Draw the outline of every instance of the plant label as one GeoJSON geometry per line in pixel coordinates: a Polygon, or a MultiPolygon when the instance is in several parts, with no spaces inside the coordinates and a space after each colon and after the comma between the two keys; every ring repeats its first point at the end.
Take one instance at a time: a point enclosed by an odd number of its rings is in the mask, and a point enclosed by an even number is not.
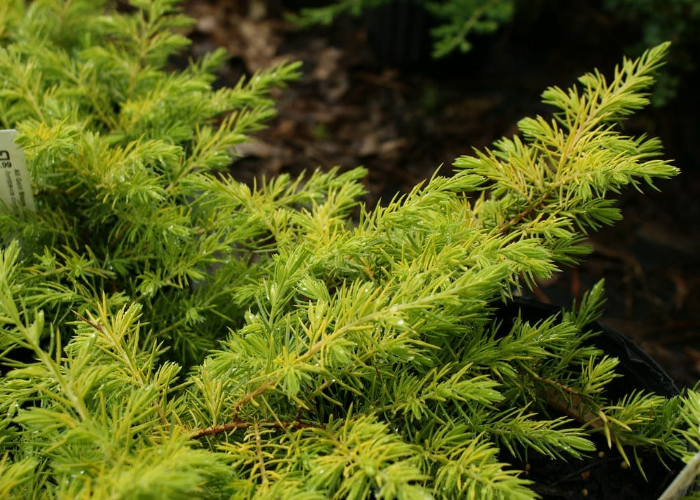
{"type": "Polygon", "coordinates": [[[18,134],[16,130],[12,129],[10,130],[0,130],[0,199],[4,205],[12,207],[22,206],[31,210],[35,210],[35,205],[31,189],[29,173],[27,169],[25,155],[21,148],[14,142],[18,134]]]}

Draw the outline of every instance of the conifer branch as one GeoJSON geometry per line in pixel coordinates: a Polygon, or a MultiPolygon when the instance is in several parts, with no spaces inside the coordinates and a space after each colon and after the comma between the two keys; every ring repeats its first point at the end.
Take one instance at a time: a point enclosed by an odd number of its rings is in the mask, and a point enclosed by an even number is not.
{"type": "MultiPolygon", "coordinates": [[[[599,415],[586,408],[592,401],[587,397],[574,389],[552,381],[546,381],[550,386],[543,389],[542,391],[544,398],[548,405],[579,422],[585,426],[589,426],[596,429],[601,429],[604,427],[599,415]],[[561,391],[565,391],[570,395],[568,398],[563,396],[561,391]]],[[[544,378],[538,381],[543,382],[544,378]]]]}
{"type": "Polygon", "coordinates": [[[294,429],[303,429],[318,428],[320,426],[296,420],[287,422],[265,421],[248,422],[247,421],[232,421],[227,423],[198,430],[192,432],[190,438],[195,440],[204,437],[258,426],[274,428],[283,431],[294,429]]]}
{"type": "Polygon", "coordinates": [[[647,447],[675,457],[686,454],[687,440],[697,444],[700,399],[694,392],[672,400],[640,391],[613,402],[604,390],[615,376],[615,362],[584,341],[592,336],[583,326],[600,315],[602,285],[586,296],[579,315],[566,314],[533,324],[515,318],[511,331],[502,331],[493,310],[516,290],[584,255],[579,244],[587,231],[620,219],[608,195],[676,174],[655,139],[627,137],[615,130],[616,123],[645,104],[645,95],[667,48],[661,45],[636,61],[625,60],[609,82],[599,72],[581,77],[581,90],[548,89],[542,98],[559,109],[550,122],[540,117],[520,121],[523,138],[503,139],[490,150],[456,161],[461,170],[449,178],[438,176],[371,212],[362,205],[364,170],[317,172],[295,178],[285,175],[248,186],[227,175],[234,148],[275,112],[269,91],[296,78],[299,65],[285,64],[259,73],[230,89],[212,90],[215,73],[225,62],[225,52],[216,51],[183,71],[170,71],[166,61],[187,43],[180,30],[190,22],[178,14],[175,0],[131,0],[132,9],[118,11],[91,0],[2,3],[0,121],[18,130],[31,175],[38,211],[3,211],[0,220],[0,497],[44,496],[66,498],[305,498],[426,498],[441,496],[505,499],[532,498],[527,481],[499,461],[503,449],[516,456],[537,452],[553,458],[578,457],[595,449],[587,435],[601,431],[622,450],[647,447]],[[530,410],[533,393],[541,405],[561,414],[557,419],[530,410]],[[491,191],[473,200],[464,194],[491,191]]]}
{"type": "Polygon", "coordinates": [[[526,218],[530,215],[537,212],[547,200],[551,194],[551,190],[548,190],[540,197],[538,201],[530,205],[524,210],[518,214],[512,219],[505,223],[500,226],[498,230],[499,233],[505,233],[511,226],[516,226],[526,218]]]}
{"type": "Polygon", "coordinates": [[[86,318],[76,311],[72,312],[82,321],[94,329],[104,333],[104,330],[102,326],[86,318]]]}

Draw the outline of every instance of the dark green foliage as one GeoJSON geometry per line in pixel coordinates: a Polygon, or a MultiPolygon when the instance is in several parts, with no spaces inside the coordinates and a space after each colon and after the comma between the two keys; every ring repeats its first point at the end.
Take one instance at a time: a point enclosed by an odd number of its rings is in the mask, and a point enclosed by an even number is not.
{"type": "Polygon", "coordinates": [[[457,50],[464,52],[471,50],[471,44],[468,39],[473,34],[491,33],[497,30],[499,26],[512,18],[515,8],[515,0],[349,0],[339,0],[324,7],[302,9],[299,15],[291,18],[301,26],[307,26],[315,24],[330,25],[335,18],[344,13],[357,17],[363,12],[397,1],[413,1],[427,10],[440,24],[430,32],[434,39],[433,56],[437,58],[443,57],[457,50]]]}
{"type": "Polygon", "coordinates": [[[634,53],[641,54],[645,47],[653,46],[668,40],[674,42],[674,50],[669,56],[669,69],[661,74],[653,92],[652,101],[655,105],[662,105],[674,97],[682,74],[696,69],[695,56],[700,48],[700,3],[696,0],[604,0],[604,8],[618,18],[627,21],[634,26],[641,27],[641,39],[633,48],[634,53]]]}
{"type": "MultiPolygon", "coordinates": [[[[511,21],[516,13],[538,8],[530,3],[513,0],[335,0],[322,7],[305,8],[291,18],[300,26],[304,27],[315,24],[330,25],[339,15],[348,14],[356,17],[385,5],[398,2],[412,2],[424,9],[435,19],[436,26],[431,30],[433,41],[432,57],[441,58],[457,51],[468,52],[472,46],[470,39],[475,35],[495,32],[499,27],[511,21]]],[[[668,40],[674,42],[674,50],[668,57],[670,68],[659,76],[659,80],[652,93],[652,102],[656,105],[664,105],[675,96],[681,76],[695,68],[694,55],[700,46],[700,3],[696,0],[604,0],[602,15],[613,17],[616,23],[627,24],[640,30],[640,38],[629,50],[636,55],[641,55],[646,48],[658,45],[668,40]]],[[[407,40],[416,34],[405,33],[407,40]]]]}

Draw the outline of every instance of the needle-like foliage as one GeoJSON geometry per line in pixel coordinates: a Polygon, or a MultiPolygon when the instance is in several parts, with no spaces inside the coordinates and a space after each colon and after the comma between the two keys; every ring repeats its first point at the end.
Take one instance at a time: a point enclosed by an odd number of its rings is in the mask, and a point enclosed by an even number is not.
{"type": "Polygon", "coordinates": [[[3,206],[0,227],[0,498],[47,498],[522,499],[535,497],[527,479],[504,459],[538,454],[572,460],[594,451],[591,433],[600,433],[624,453],[646,446],[676,457],[685,453],[685,438],[697,441],[697,393],[671,400],[637,391],[616,402],[605,392],[618,363],[587,342],[595,334],[585,327],[601,313],[602,285],[595,286],[575,312],[533,324],[517,318],[505,328],[493,313],[502,299],[585,254],[584,232],[620,218],[608,194],[675,175],[677,170],[661,157],[658,140],[623,136],[616,124],[641,107],[668,46],[655,47],[636,61],[625,60],[610,80],[597,72],[580,78],[580,88],[546,90],[544,100],[557,108],[553,118],[523,119],[520,137],[501,140],[490,150],[457,160],[454,177],[436,176],[409,194],[368,212],[361,203],[363,170],[318,172],[296,179],[283,176],[249,187],[224,172],[239,144],[274,112],[267,91],[296,77],[297,65],[281,65],[241,81],[235,88],[212,89],[214,74],[226,56],[217,51],[180,72],[168,71],[166,61],[188,42],[178,31],[190,22],[177,12],[175,0],[132,0],[130,10],[91,0],[19,0],[3,3],[0,25],[0,123],[17,129],[29,166],[37,211],[3,206]]]}
{"type": "MultiPolygon", "coordinates": [[[[433,40],[432,55],[436,58],[444,57],[456,51],[467,52],[473,47],[469,39],[476,35],[494,32],[502,25],[510,21],[515,13],[516,0],[336,0],[326,5],[302,8],[298,14],[290,16],[297,25],[304,27],[316,24],[329,25],[341,15],[348,14],[357,17],[374,9],[389,6],[405,7],[411,4],[415,5],[416,16],[420,18],[421,8],[425,11],[422,15],[426,18],[430,17],[434,19],[437,25],[430,30],[433,40]]],[[[415,33],[405,33],[407,39],[415,33]]]]}

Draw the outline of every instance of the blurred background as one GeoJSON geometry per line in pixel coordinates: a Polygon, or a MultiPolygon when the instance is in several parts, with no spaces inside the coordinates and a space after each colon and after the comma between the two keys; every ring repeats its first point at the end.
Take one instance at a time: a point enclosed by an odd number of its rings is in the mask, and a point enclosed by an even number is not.
{"type": "Polygon", "coordinates": [[[216,85],[234,85],[239,79],[283,60],[303,61],[303,78],[277,94],[278,114],[254,141],[241,146],[231,171],[241,181],[319,168],[366,166],[369,206],[387,201],[431,176],[438,166],[448,176],[454,159],[517,132],[517,121],[526,116],[552,113],[538,98],[548,85],[569,86],[582,74],[595,68],[610,76],[616,63],[664,40],[673,41],[671,57],[653,97],[654,104],[624,123],[625,133],[660,136],[666,153],[682,171],[679,177],[658,184],[659,192],[649,189],[642,195],[630,189],[619,199],[625,220],[590,237],[595,252],[577,269],[565,269],[532,292],[540,300],[566,305],[605,277],[608,301],[604,322],[630,336],[676,380],[679,387],[692,387],[700,377],[700,258],[700,108],[700,3],[696,0],[448,0],[412,3],[408,0],[343,0],[360,15],[336,14],[337,1],[186,0],[185,12],[198,20],[188,34],[194,40],[187,57],[196,57],[223,45],[232,56],[216,85]],[[475,17],[458,18],[454,13],[482,7],[475,17]],[[302,23],[289,17],[315,7],[302,13],[302,23]]]}

